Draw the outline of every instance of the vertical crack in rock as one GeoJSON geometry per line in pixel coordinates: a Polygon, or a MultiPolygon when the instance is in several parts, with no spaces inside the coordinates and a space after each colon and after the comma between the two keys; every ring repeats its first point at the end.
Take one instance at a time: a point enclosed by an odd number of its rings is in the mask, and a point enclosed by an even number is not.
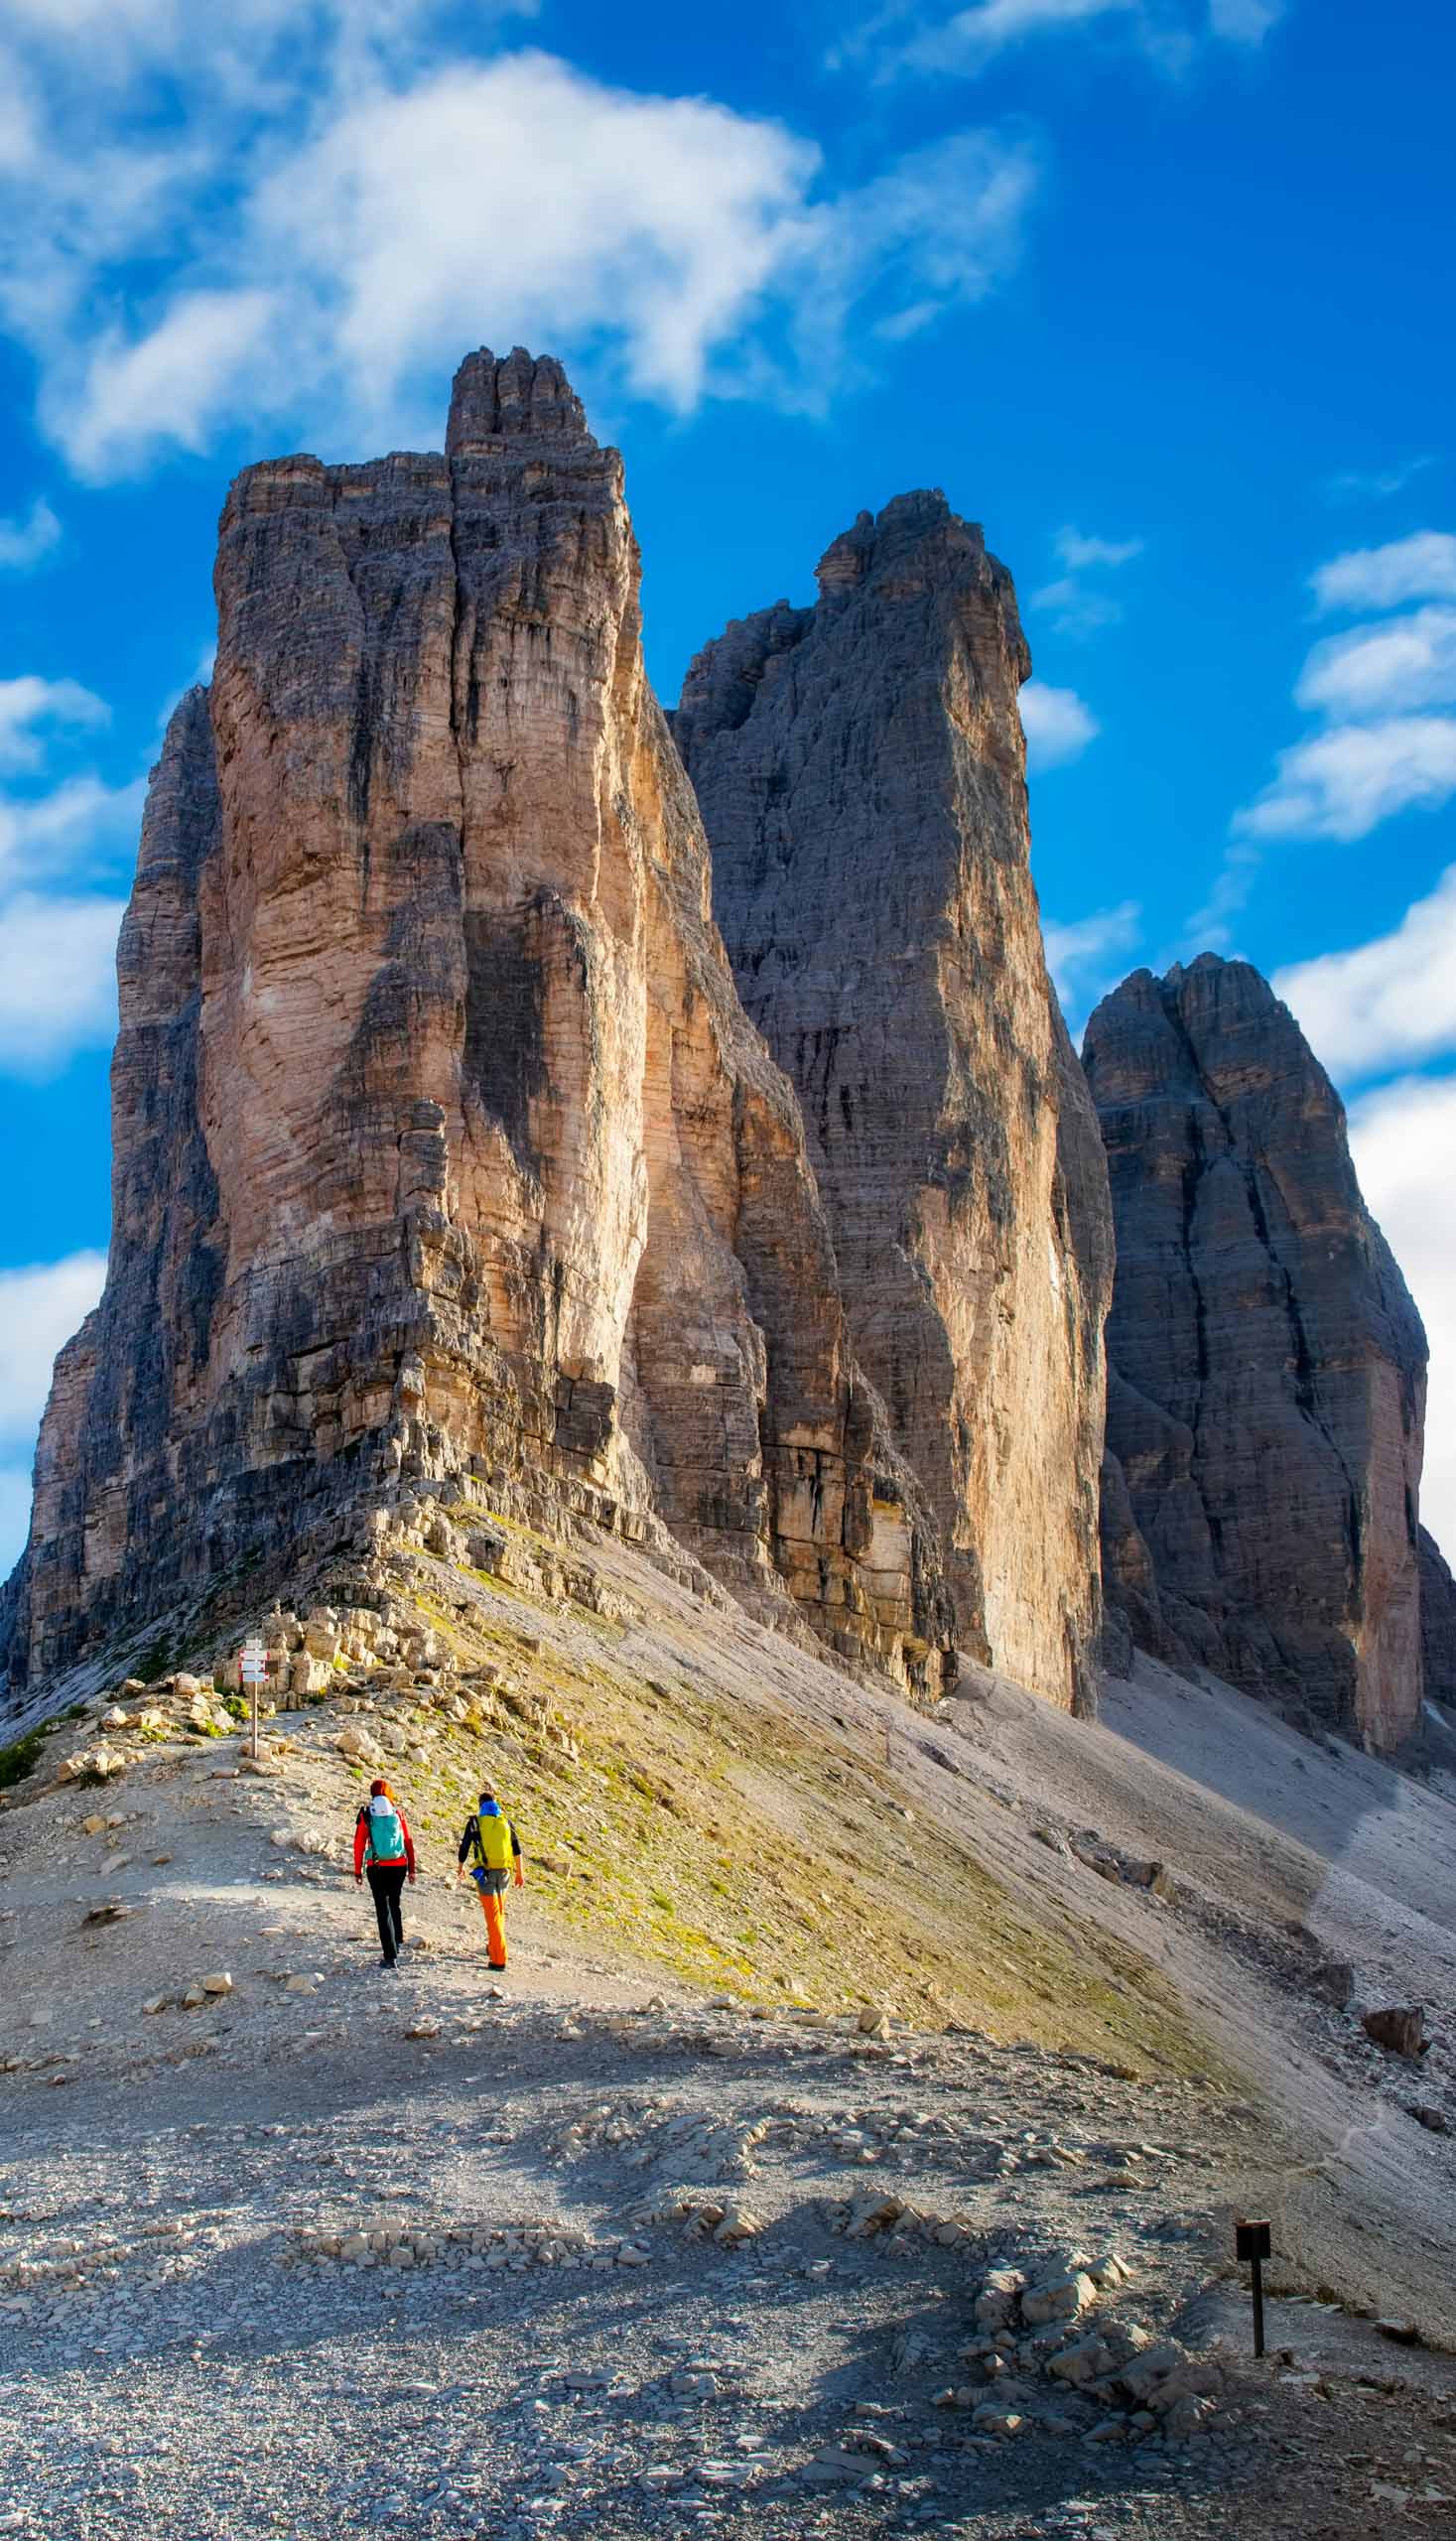
{"type": "Polygon", "coordinates": [[[218,537],[216,673],[175,715],[153,787],[123,948],[114,1100],[116,1232],[104,1300],[61,1360],[42,1434],[33,1538],[0,1614],[11,1678],[26,1682],[190,1595],[255,1593],[303,1559],[371,1545],[391,1497],[448,1483],[543,1526],[596,1523],[665,1546],[667,1531],[766,1612],[801,1612],[833,1646],[934,1698],[954,1674],[953,1622],[933,1516],[856,1358],[795,1096],[742,1011],[711,913],[707,848],[694,799],[641,664],[638,561],[616,453],[599,447],[556,362],[474,353],[457,375],[445,451],[332,468],[301,456],[247,469],[230,490],[218,537]]]}
{"type": "Polygon", "coordinates": [[[1048,982],[1030,871],[1018,687],[1029,666],[1009,577],[939,493],[917,491],[860,518],[822,559],[815,607],[778,603],[728,628],[692,664],[673,724],[712,841],[714,902],[743,1002],[801,1097],[859,1357],[939,1519],[963,1646],[1066,1704],[1089,1703],[1099,1608],[1097,1506],[1104,1409],[1103,1320],[1111,1285],[1111,1230],[1104,1157],[1084,1082],[1048,982]]]}
{"type": "Polygon", "coordinates": [[[1099,1006],[1088,1027],[1084,1058],[1108,1155],[1119,1261],[1107,1341],[1111,1370],[1103,1518],[1105,1578],[1122,1633],[1177,1664],[1204,1663],[1249,1690],[1391,1750],[1418,1722],[1422,1675],[1416,1525],[1426,1351],[1419,1319],[1384,1239],[1365,1208],[1348,1153],[1343,1107],[1287,1010],[1251,967],[1208,956],[1159,980],[1139,971],[1099,1006]]]}

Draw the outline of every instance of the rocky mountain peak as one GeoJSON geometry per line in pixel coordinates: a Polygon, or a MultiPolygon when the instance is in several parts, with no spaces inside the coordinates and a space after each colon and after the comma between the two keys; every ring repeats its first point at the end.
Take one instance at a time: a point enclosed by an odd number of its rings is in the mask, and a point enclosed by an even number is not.
{"type": "Polygon", "coordinates": [[[713,853],[714,904],[744,1003],[799,1093],[860,1356],[939,1519],[964,1646],[1067,1704],[1087,1700],[1099,1601],[1094,1510],[1103,1418],[1102,1321],[1111,1270],[1105,1166],[1087,1096],[1047,978],[1032,880],[1017,689],[1029,666],[1010,578],[938,491],[915,490],[857,520],[824,556],[816,607],[774,606],[731,625],[692,663],[673,727],[703,809],[713,853]]]}
{"type": "Polygon", "coordinates": [[[545,440],[583,443],[596,448],[583,407],[558,360],[548,356],[534,356],[519,346],[501,358],[485,346],[467,355],[458,369],[453,383],[446,442],[447,457],[463,458],[507,438],[530,436],[545,440]]]}
{"type": "Polygon", "coordinates": [[[647,1541],[932,1696],[956,1666],[934,1521],[855,1353],[796,1098],[744,1014],[708,908],[707,852],[696,804],[641,665],[637,559],[616,453],[598,449],[558,363],[476,352],[457,379],[447,456],[409,453],[341,468],[300,457],[246,470],[230,491],[218,538],[216,674],[178,708],[154,782],[121,953],[121,1018],[114,1070],[115,1229],[104,1299],[61,1361],[40,1446],[34,1536],[0,1620],[16,1679],[66,1666],[106,1637],[247,1573],[285,1583],[323,1545],[368,1554],[422,1493],[565,1534],[586,1524],[647,1541]]]}
{"type": "Polygon", "coordinates": [[[1030,673],[1029,655],[1022,637],[1010,575],[987,552],[983,528],[956,515],[940,488],[921,488],[895,496],[876,514],[860,511],[852,527],[831,543],[817,567],[820,613],[834,614],[860,596],[872,607],[935,600],[946,609],[963,609],[969,630],[983,612],[985,596],[993,595],[1002,643],[1016,684],[1030,673]]]}
{"type": "Polygon", "coordinates": [[[1117,1278],[1108,1329],[1110,1376],[1103,1555],[1110,1594],[1138,1642],[1179,1664],[1201,1662],[1248,1689],[1388,1748],[1400,1744],[1418,1719],[1421,1673],[1416,1510],[1421,1455],[1426,1352],[1420,1320],[1383,1236],[1366,1209],[1348,1149],[1343,1105],[1288,1009],[1252,965],[1207,954],[1158,978],[1139,970],[1096,1008],[1083,1052],[1108,1157],[1117,1240],[1117,1278]]]}
{"type": "Polygon", "coordinates": [[[1338,1095],[1264,979],[1217,956],[1130,978],[1094,1015],[1079,1068],[1047,977],[1032,877],[1018,688],[1030,668],[1010,577],[938,488],[913,489],[859,517],[825,552],[813,606],[775,602],[703,648],[669,731],[641,663],[638,560],[617,452],[597,445],[559,362],[473,351],[456,377],[446,449],[337,468],[295,454],[242,472],[218,533],[216,675],[178,705],[154,775],[119,957],[112,1245],[104,1299],[60,1358],[38,1454],[32,1543],[0,1606],[0,1655],[19,1683],[63,1669],[117,1633],[255,1573],[284,1586],[317,1548],[375,1551],[410,1501],[624,1535],[933,1698],[965,1652],[1066,1705],[1090,1703],[1101,1611],[1098,1538],[1109,1295],[1112,1419],[1101,1497],[1103,1558],[1122,1637],[1394,1747],[1417,1717],[1423,1568],[1427,1676],[1450,1692],[1456,1602],[1434,1548],[1415,1539],[1425,1360],[1419,1320],[1354,1177],[1338,1095]]]}

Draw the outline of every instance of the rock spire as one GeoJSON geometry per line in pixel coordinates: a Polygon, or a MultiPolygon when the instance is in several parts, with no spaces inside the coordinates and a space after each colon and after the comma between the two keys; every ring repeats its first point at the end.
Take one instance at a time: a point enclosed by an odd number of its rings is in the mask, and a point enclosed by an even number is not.
{"type": "Polygon", "coordinates": [[[1416,1520],[1427,1353],[1421,1323],[1389,1248],[1363,1203],[1347,1144],[1343,1106],[1288,1010],[1251,966],[1206,955],[1160,980],[1140,970],[1096,1008],[1083,1051],[1108,1156],[1117,1234],[1117,1281],[1109,1326],[1109,1466],[1104,1497],[1105,1575],[1110,1598],[1137,1642],[1177,1664],[1203,1663],[1243,1687],[1390,1750],[1415,1728],[1422,1686],[1416,1520]]]}
{"type": "Polygon", "coordinates": [[[708,856],[695,801],[641,665],[637,561],[617,454],[596,444],[556,362],[473,353],[457,377],[446,452],[333,468],[297,456],[247,469],[228,494],[218,552],[216,675],[177,709],[154,779],[121,954],[121,1025],[114,1067],[114,1234],[105,1297],[61,1359],[41,1440],[33,1538],[0,1620],[14,1678],[56,1669],[172,1602],[368,1536],[370,1511],[404,1486],[463,1478],[494,1506],[531,1518],[669,1531],[743,1593],[797,1605],[837,1650],[873,1659],[928,1695],[945,1683],[953,1629],[929,1511],[856,1355],[794,1093],[743,1013],[711,912],[708,856]]]}
{"type": "Polygon", "coordinates": [[[1009,576],[939,492],[920,490],[860,516],[822,559],[816,606],[776,605],[731,626],[693,662],[673,724],[713,846],[714,903],[744,1004],[799,1092],[860,1359],[887,1406],[897,1442],[925,1484],[950,1552],[950,1578],[965,1646],[1065,1705],[1086,1701],[1099,1615],[1097,1497],[1104,1401],[1102,1327],[1113,1271],[1105,1164],[1088,1095],[1048,980],[1032,883],[1018,688],[1030,667],[1009,576]]]}

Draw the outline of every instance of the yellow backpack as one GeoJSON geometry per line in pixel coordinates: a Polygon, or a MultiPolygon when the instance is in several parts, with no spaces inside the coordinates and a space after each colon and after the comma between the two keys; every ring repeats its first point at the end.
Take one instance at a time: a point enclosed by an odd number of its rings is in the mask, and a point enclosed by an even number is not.
{"type": "Polygon", "coordinates": [[[503,1812],[488,1812],[480,1810],[476,1819],[475,1840],[483,1867],[493,1872],[510,1868],[513,1856],[513,1842],[510,1822],[503,1812]]]}

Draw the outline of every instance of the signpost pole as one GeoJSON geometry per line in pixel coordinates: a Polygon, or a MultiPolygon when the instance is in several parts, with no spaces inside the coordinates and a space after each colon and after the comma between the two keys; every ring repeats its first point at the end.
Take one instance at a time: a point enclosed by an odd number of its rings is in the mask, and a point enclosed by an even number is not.
{"type": "Polygon", "coordinates": [[[1256,2357],[1261,2358],[1265,2353],[1262,2261],[1271,2254],[1271,2228],[1269,2222],[1238,2219],[1236,2223],[1236,2253],[1239,2260],[1250,2265],[1253,2307],[1254,2350],[1256,2357]]]}
{"type": "Polygon", "coordinates": [[[250,1724],[249,1753],[255,1762],[259,1756],[259,1688],[266,1676],[267,1655],[265,1647],[260,1639],[252,1636],[243,1646],[239,1663],[241,1682],[248,1688],[250,1697],[250,1724]]]}

